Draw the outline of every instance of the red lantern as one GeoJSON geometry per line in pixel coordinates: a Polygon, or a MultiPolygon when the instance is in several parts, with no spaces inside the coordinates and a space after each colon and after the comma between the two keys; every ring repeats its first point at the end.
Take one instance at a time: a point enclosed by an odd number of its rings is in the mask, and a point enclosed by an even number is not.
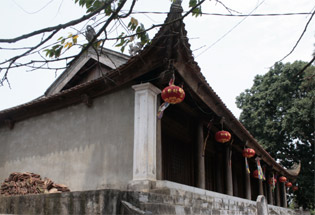
{"type": "Polygon", "coordinates": [[[277,180],[273,177],[268,180],[268,184],[272,185],[277,183],[277,180]]]}
{"type": "Polygon", "coordinates": [[[171,85],[164,88],[161,94],[162,99],[166,102],[171,104],[175,104],[179,103],[183,101],[185,97],[185,93],[183,89],[180,87],[173,85],[171,85]]]}
{"type": "Polygon", "coordinates": [[[293,191],[297,191],[298,190],[298,186],[293,186],[292,189],[293,191]]]}
{"type": "Polygon", "coordinates": [[[285,182],[287,181],[287,178],[283,176],[282,175],[279,179],[279,181],[284,183],[285,182]]]}
{"type": "Polygon", "coordinates": [[[245,148],[247,149],[244,149],[242,154],[244,158],[245,157],[250,158],[254,156],[255,154],[255,150],[250,148],[245,148]]]}
{"type": "Polygon", "coordinates": [[[286,187],[290,188],[292,185],[292,183],[290,182],[286,182],[285,185],[286,187]]]}
{"type": "Polygon", "coordinates": [[[258,174],[259,176],[258,171],[259,170],[255,170],[253,173],[253,177],[256,178],[258,178],[258,174]]]}
{"type": "Polygon", "coordinates": [[[215,137],[216,141],[221,143],[225,143],[229,141],[230,141],[231,137],[231,134],[227,131],[221,130],[223,131],[220,131],[216,132],[215,137]]]}

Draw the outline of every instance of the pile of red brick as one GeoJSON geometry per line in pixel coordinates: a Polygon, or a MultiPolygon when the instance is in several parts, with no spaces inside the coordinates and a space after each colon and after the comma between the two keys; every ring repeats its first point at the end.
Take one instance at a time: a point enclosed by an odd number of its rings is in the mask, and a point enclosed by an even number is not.
{"type": "Polygon", "coordinates": [[[48,193],[55,193],[68,192],[70,191],[67,186],[60,184],[56,184],[51,180],[47,178],[41,179],[40,175],[34,173],[24,172],[25,173],[13,172],[15,173],[11,173],[9,177],[1,184],[0,190],[0,194],[3,195],[7,196],[18,195],[35,194],[48,193]]]}

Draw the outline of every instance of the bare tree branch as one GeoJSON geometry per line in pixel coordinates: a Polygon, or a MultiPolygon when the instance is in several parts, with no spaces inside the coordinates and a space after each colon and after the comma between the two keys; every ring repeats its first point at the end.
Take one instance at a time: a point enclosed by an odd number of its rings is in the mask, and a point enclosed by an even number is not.
{"type": "Polygon", "coordinates": [[[80,23],[84,21],[89,19],[95,15],[99,13],[103,10],[110,4],[114,1],[112,0],[110,1],[106,1],[103,6],[99,8],[93,12],[89,14],[85,15],[78,19],[74,20],[71,21],[64,24],[62,24],[55,26],[45,28],[26,34],[22,35],[18,37],[10,39],[0,39],[0,43],[13,43],[21,40],[26,39],[30,37],[44,33],[49,32],[56,30],[60,30],[80,23]]]}
{"type": "Polygon", "coordinates": [[[7,81],[7,75],[9,70],[13,63],[14,65],[15,61],[24,56],[29,55],[27,54],[31,52],[31,51],[36,49],[49,40],[60,30],[56,30],[50,34],[46,39],[42,41],[37,45],[33,47],[27,51],[21,54],[22,55],[15,56],[12,58],[8,60],[1,63],[0,64],[1,65],[5,63],[10,62],[10,63],[4,74],[4,75],[0,82],[0,85],[3,85],[3,83],[6,79],[7,81]]]}
{"type": "MultiPolygon", "coordinates": [[[[169,25],[183,19],[193,12],[198,7],[207,0],[203,0],[198,3],[188,11],[178,18],[166,23],[154,25],[142,31],[137,30],[137,33],[127,35],[123,37],[108,38],[107,29],[109,27],[113,20],[118,20],[129,17],[132,13],[137,0],[132,0],[130,7],[127,13],[122,13],[122,9],[129,0],[120,0],[116,9],[111,9],[109,16],[107,15],[106,9],[111,8],[112,4],[115,0],[107,0],[103,5],[94,11],[75,20],[62,24],[41,29],[15,38],[7,39],[0,39],[0,43],[13,43],[39,35],[43,36],[37,45],[31,47],[9,48],[0,48],[4,50],[22,50],[22,53],[1,62],[0,72],[2,69],[2,77],[0,81],[0,85],[3,85],[4,81],[8,81],[7,77],[9,70],[24,67],[31,68],[30,72],[37,69],[49,69],[58,70],[58,68],[52,67],[48,63],[61,62],[65,62],[81,55],[89,49],[90,47],[95,45],[96,41],[101,42],[101,54],[105,43],[108,40],[114,40],[134,37],[140,34],[143,34],[151,30],[165,25],[169,25]],[[97,25],[103,23],[91,41],[84,45],[82,47],[78,54],[65,57],[60,57],[56,55],[56,59],[48,59],[40,54],[46,47],[50,47],[55,44],[59,44],[62,48],[63,41],[60,45],[60,41],[47,45],[46,43],[52,39],[60,30],[79,24],[98,14],[102,14],[107,18],[105,21],[99,20],[97,25]],[[25,56],[38,55],[44,60],[34,60],[34,58],[26,62],[21,63],[25,56]],[[98,39],[104,31],[105,37],[104,39],[98,39]],[[45,34],[49,32],[50,33],[48,37],[45,38],[45,34]],[[103,10],[106,13],[102,13],[103,10]]],[[[63,55],[65,49],[61,49],[63,55]]]]}
{"type": "MultiPolygon", "coordinates": [[[[183,15],[180,17],[169,22],[160,24],[154,24],[150,27],[145,29],[145,30],[137,32],[137,33],[132,34],[120,37],[121,38],[123,39],[133,37],[138,35],[139,34],[151,31],[153,29],[164,26],[172,24],[178,21],[182,20],[190,14],[192,13],[192,11],[206,1],[207,0],[202,0],[202,1],[197,4],[197,5],[193,7],[183,15]]],[[[113,40],[117,40],[117,37],[109,38],[105,37],[107,38],[104,39],[100,41],[113,40]]]]}
{"type": "Polygon", "coordinates": [[[129,16],[132,12],[134,8],[136,1],[137,0],[133,0],[132,4],[127,14],[119,16],[119,18],[125,18],[129,16]]]}
{"type": "Polygon", "coordinates": [[[234,10],[228,7],[219,0],[216,0],[216,2],[222,5],[230,14],[231,16],[232,12],[236,12],[236,13],[240,14],[240,12],[234,10]]]}
{"type": "Polygon", "coordinates": [[[66,61],[74,58],[78,56],[77,55],[74,55],[70,56],[61,58],[46,60],[47,59],[41,60],[32,60],[25,63],[12,63],[12,66],[2,67],[1,68],[1,69],[5,69],[4,70],[17,68],[32,65],[30,64],[45,63],[50,63],[62,61],[66,61]]]}
{"type": "Polygon", "coordinates": [[[299,76],[301,74],[309,67],[310,67],[315,60],[315,55],[314,55],[311,61],[306,64],[302,69],[302,70],[295,75],[295,77],[299,76]]]}
{"type": "Polygon", "coordinates": [[[277,62],[280,62],[287,58],[290,54],[291,55],[301,40],[305,33],[308,27],[308,26],[312,19],[315,13],[315,10],[314,10],[310,18],[305,26],[305,27],[302,33],[294,46],[290,52],[280,60],[277,62]]]}
{"type": "Polygon", "coordinates": [[[11,61],[15,62],[18,59],[29,54],[32,51],[36,49],[51,39],[59,30],[58,29],[56,30],[49,35],[46,39],[42,41],[37,45],[33,47],[32,47],[27,51],[17,56],[15,56],[7,60],[0,63],[0,65],[4,64],[11,61]]]}

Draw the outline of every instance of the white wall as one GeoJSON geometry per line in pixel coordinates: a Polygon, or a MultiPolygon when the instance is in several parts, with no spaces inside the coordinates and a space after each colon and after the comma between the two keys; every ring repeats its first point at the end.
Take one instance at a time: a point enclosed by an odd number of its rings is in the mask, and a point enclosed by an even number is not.
{"type": "Polygon", "coordinates": [[[93,100],[93,106],[89,108],[82,104],[69,107],[56,111],[32,118],[16,123],[13,130],[6,127],[0,128],[0,183],[13,172],[23,172],[27,171],[39,174],[43,177],[47,177],[57,183],[61,183],[67,185],[71,191],[98,189],[109,187],[116,188],[127,185],[128,181],[132,180],[133,156],[134,106],[134,90],[130,87],[93,100]]]}

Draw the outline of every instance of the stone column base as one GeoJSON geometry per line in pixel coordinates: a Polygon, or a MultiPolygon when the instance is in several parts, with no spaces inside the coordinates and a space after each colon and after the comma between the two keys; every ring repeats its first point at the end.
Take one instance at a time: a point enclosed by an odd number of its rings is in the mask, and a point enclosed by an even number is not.
{"type": "Polygon", "coordinates": [[[156,181],[148,180],[133,180],[128,183],[128,190],[135,191],[147,192],[155,188],[156,188],[156,181]]]}

